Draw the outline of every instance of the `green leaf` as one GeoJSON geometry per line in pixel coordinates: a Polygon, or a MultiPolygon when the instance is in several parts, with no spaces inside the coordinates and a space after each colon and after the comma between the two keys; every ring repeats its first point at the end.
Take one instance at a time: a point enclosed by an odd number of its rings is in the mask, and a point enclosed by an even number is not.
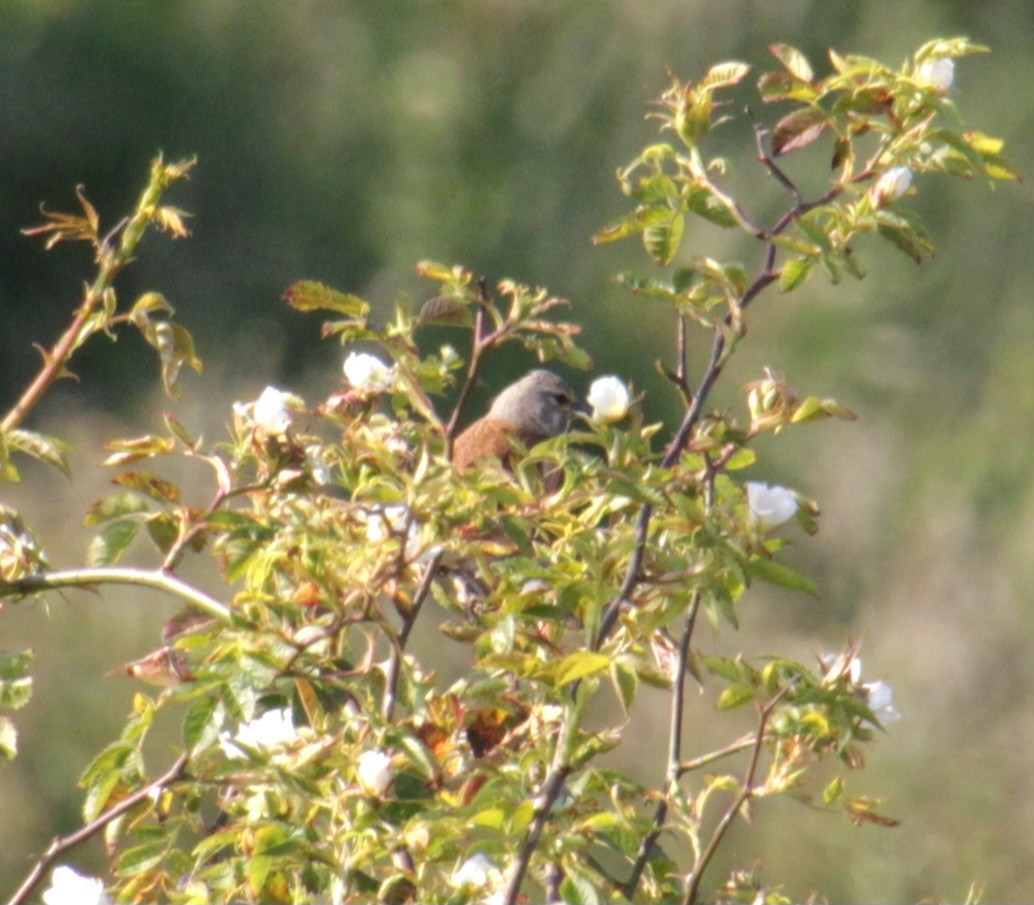
{"type": "Polygon", "coordinates": [[[843,779],[837,777],[823,790],[822,797],[823,804],[829,806],[834,804],[842,797],[844,789],[843,779]]]}
{"type": "Polygon", "coordinates": [[[599,894],[591,882],[585,877],[578,874],[567,874],[560,885],[560,893],[562,901],[568,905],[599,905],[600,901],[599,894]]]}
{"type": "Polygon", "coordinates": [[[328,310],[358,320],[364,320],[370,312],[370,305],[358,296],[341,292],[316,281],[303,280],[293,283],[284,293],[284,298],[290,306],[299,311],[306,312],[321,310],[328,310]]]}
{"type": "Polygon", "coordinates": [[[699,84],[700,88],[712,90],[734,86],[740,83],[753,68],[748,64],[736,61],[728,61],[711,67],[699,84]]]}
{"type": "Polygon", "coordinates": [[[736,683],[725,688],[720,695],[716,707],[721,711],[733,709],[756,699],[756,692],[753,686],[743,683],[736,683]]]}
{"type": "Polygon", "coordinates": [[[134,876],[145,872],[159,865],[164,859],[169,848],[169,841],[163,837],[129,849],[122,853],[118,860],[119,873],[125,876],[134,876]]]}
{"type": "Polygon", "coordinates": [[[782,118],[773,129],[771,143],[773,156],[780,156],[805,147],[815,141],[830,124],[828,116],[821,108],[809,106],[795,111],[782,118]]]}
{"type": "Polygon", "coordinates": [[[796,258],[787,262],[783,267],[780,273],[779,287],[781,292],[789,292],[807,280],[814,268],[815,260],[811,258],[796,258]]]}
{"type": "Polygon", "coordinates": [[[214,744],[222,727],[223,709],[218,696],[213,692],[197,700],[188,712],[184,721],[184,745],[194,757],[214,744]]]}
{"type": "Polygon", "coordinates": [[[789,45],[781,43],[773,43],[768,46],[768,50],[778,59],[795,79],[805,82],[811,82],[813,78],[813,68],[803,53],[789,45]]]}
{"type": "Polygon", "coordinates": [[[10,718],[0,715],[0,759],[7,760],[11,760],[15,758],[17,754],[17,733],[13,722],[10,718]]]}
{"type": "Polygon", "coordinates": [[[67,459],[67,453],[70,448],[69,444],[55,438],[34,432],[21,429],[13,429],[6,432],[6,445],[12,451],[16,450],[53,466],[70,478],[70,469],[67,459]]]}
{"type": "Polygon", "coordinates": [[[551,664],[542,671],[544,675],[552,677],[557,686],[561,686],[607,669],[611,662],[609,656],[581,649],[551,664]]]}
{"type": "Polygon", "coordinates": [[[819,595],[816,587],[811,580],[792,569],[773,560],[759,557],[748,561],[746,568],[748,575],[766,582],[792,590],[800,591],[817,598],[819,595]]]}
{"type": "Polygon", "coordinates": [[[616,691],[626,714],[630,711],[636,695],[639,680],[634,661],[629,662],[626,658],[612,662],[610,673],[616,691]]]}
{"type": "Polygon", "coordinates": [[[181,492],[179,487],[169,481],[150,472],[125,472],[114,479],[114,483],[131,490],[135,490],[159,502],[179,503],[181,499],[181,492]]]}
{"type": "Polygon", "coordinates": [[[139,528],[139,522],[121,519],[110,523],[103,531],[92,540],[87,551],[87,564],[92,567],[111,565],[118,561],[135,536],[139,528]]]}
{"type": "Polygon", "coordinates": [[[643,241],[645,249],[654,261],[663,266],[668,265],[674,257],[680,247],[685,227],[685,217],[681,214],[676,214],[665,222],[652,224],[646,227],[643,232],[643,241]]]}
{"type": "Polygon", "coordinates": [[[89,507],[84,523],[88,526],[110,521],[121,517],[143,513],[149,511],[149,504],[137,494],[127,491],[112,494],[102,500],[96,502],[89,507]]]}

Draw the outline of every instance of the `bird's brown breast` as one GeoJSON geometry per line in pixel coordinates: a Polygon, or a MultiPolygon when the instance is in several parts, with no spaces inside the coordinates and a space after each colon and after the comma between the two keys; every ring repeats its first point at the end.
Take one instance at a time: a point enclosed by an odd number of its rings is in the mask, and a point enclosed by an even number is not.
{"type": "Polygon", "coordinates": [[[506,467],[514,450],[514,438],[524,446],[529,447],[548,438],[544,436],[517,430],[509,423],[490,416],[486,416],[473,423],[460,434],[454,442],[452,458],[453,464],[461,471],[471,470],[477,462],[495,458],[506,467]]]}

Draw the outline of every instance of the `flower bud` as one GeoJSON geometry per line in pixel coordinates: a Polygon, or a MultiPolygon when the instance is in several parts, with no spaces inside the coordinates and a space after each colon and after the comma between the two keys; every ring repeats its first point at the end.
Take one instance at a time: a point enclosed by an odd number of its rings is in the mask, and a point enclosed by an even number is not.
{"type": "Polygon", "coordinates": [[[915,81],[921,84],[932,88],[940,93],[946,92],[951,86],[954,80],[955,64],[952,58],[941,57],[926,60],[917,70],[915,74],[915,81]]]}
{"type": "Polygon", "coordinates": [[[606,376],[595,379],[591,385],[587,400],[592,409],[592,418],[596,421],[607,423],[619,421],[627,415],[631,405],[631,396],[628,388],[622,380],[615,376],[606,376]]]}
{"type": "Polygon", "coordinates": [[[902,198],[912,186],[912,172],[908,167],[897,166],[883,173],[872,188],[872,196],[876,205],[880,207],[888,205],[902,198]]]}

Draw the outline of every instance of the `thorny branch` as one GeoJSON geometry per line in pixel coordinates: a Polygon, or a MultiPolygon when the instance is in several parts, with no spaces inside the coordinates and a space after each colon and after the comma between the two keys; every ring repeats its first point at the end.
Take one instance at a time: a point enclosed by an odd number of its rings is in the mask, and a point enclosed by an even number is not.
{"type": "Polygon", "coordinates": [[[714,831],[708,843],[697,858],[689,877],[683,905],[693,905],[697,900],[703,873],[713,857],[726,833],[743,807],[755,793],[754,782],[766,733],[768,720],[775,709],[792,688],[787,685],[759,711],[759,718],[750,760],[739,790],[734,799],[714,831]]]}
{"type": "Polygon", "coordinates": [[[114,820],[128,812],[163,788],[184,777],[189,756],[186,752],[181,754],[169,769],[161,776],[149,784],[139,789],[100,815],[90,823],[68,836],[56,838],[37,862],[21,885],[8,901],[8,905],[21,905],[33,891],[48,868],[61,854],[94,836],[98,832],[114,820]]]}

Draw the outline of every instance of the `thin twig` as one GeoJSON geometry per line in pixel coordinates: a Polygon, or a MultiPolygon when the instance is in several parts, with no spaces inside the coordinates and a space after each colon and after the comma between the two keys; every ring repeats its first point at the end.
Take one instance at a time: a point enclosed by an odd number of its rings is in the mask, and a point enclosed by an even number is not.
{"type": "Polygon", "coordinates": [[[642,842],[628,880],[623,885],[621,891],[626,899],[633,900],[643,872],[666,822],[672,786],[678,781],[681,765],[681,750],[684,714],[686,666],[689,654],[690,645],[701,600],[700,590],[694,590],[688,609],[686,623],[679,645],[674,686],[670,711],[670,726],[668,760],[666,774],[666,790],[655,810],[652,829],[642,842]]]}
{"type": "Polygon", "coordinates": [[[530,828],[522,844],[508,881],[503,897],[503,905],[514,905],[532,857],[553,807],[563,788],[571,769],[570,765],[564,763],[553,767],[544,785],[540,803],[530,828]]]}
{"type": "Polygon", "coordinates": [[[397,698],[397,691],[404,651],[410,634],[424,602],[429,594],[444,554],[444,550],[438,550],[427,564],[424,574],[409,611],[398,634],[392,641],[382,712],[385,721],[391,720],[397,698]]]}
{"type": "Polygon", "coordinates": [[[707,845],[697,858],[689,877],[683,905],[694,905],[697,899],[704,871],[712,859],[723,838],[743,807],[754,794],[754,782],[765,737],[768,720],[776,707],[789,692],[792,686],[786,686],[759,711],[759,717],[750,759],[741,786],[732,803],[715,829],[707,845]]]}
{"type": "Polygon", "coordinates": [[[118,584],[145,587],[173,594],[224,622],[231,622],[231,611],[226,605],[197,588],[173,575],[159,569],[145,570],[127,567],[99,567],[95,568],[50,571],[9,581],[0,581],[0,599],[7,597],[18,597],[68,587],[78,587],[91,589],[104,584],[118,584]]]}
{"type": "Polygon", "coordinates": [[[61,854],[92,837],[115,819],[130,811],[145,799],[153,795],[155,791],[167,786],[183,777],[190,756],[184,752],[163,775],[125,798],[90,823],[68,836],[56,838],[37,862],[21,885],[8,901],[7,905],[21,905],[33,891],[48,868],[61,854]]]}
{"type": "Polygon", "coordinates": [[[678,772],[680,776],[708,765],[753,747],[755,740],[754,734],[749,734],[724,747],[700,756],[681,762],[678,766],[678,772]]]}
{"type": "Polygon", "coordinates": [[[486,311],[489,299],[484,278],[478,281],[479,297],[475,304],[475,321],[472,338],[471,355],[465,380],[445,430],[445,436],[447,447],[447,456],[451,457],[453,441],[457,433],[462,413],[476,384],[483,350],[488,347],[489,341],[485,336],[486,311]]]}

